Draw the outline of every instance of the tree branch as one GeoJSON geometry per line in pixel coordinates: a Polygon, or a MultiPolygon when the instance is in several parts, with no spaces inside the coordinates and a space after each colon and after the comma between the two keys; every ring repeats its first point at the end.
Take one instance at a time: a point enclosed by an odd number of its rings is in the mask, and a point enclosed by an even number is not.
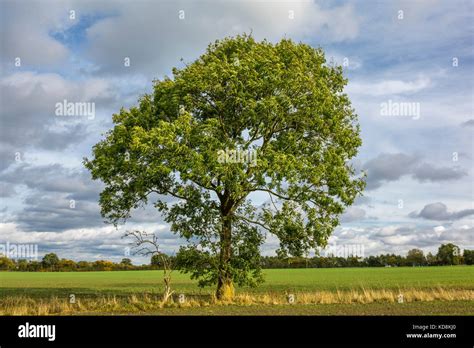
{"type": "Polygon", "coordinates": [[[234,214],[234,217],[241,219],[247,222],[247,223],[256,224],[269,231],[271,231],[270,228],[259,222],[254,220],[252,220],[240,215],[234,214]]]}

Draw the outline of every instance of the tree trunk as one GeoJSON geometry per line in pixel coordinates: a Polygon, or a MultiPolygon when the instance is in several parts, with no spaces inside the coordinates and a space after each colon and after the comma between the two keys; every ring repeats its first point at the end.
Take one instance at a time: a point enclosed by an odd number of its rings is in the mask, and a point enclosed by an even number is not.
{"type": "Polygon", "coordinates": [[[218,281],[216,293],[216,298],[220,300],[228,301],[233,299],[234,293],[234,288],[232,276],[230,269],[231,251],[231,234],[232,230],[231,221],[231,215],[226,215],[228,216],[223,216],[223,220],[222,229],[220,236],[220,257],[219,268],[218,281]]]}

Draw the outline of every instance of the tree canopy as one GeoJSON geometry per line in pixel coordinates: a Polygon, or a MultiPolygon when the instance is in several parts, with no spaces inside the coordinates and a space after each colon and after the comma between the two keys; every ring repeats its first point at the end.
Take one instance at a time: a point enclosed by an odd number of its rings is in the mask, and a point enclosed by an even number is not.
{"type": "Polygon", "coordinates": [[[137,105],[113,115],[114,126],[93,149],[93,159],[85,159],[85,165],[91,172],[93,177],[106,183],[100,201],[102,215],[114,224],[127,220],[135,209],[151,202],[170,225],[170,230],[189,241],[176,256],[182,268],[200,280],[201,285],[217,284],[217,297],[223,299],[232,298],[234,283],[255,285],[262,281],[259,262],[261,245],[269,233],[279,239],[278,255],[302,256],[316,246],[324,246],[339,221],[339,216],[364,188],[364,178],[349,164],[361,145],[360,133],[357,117],[343,89],[347,82],[340,67],[326,64],[323,50],[285,39],[275,44],[265,41],[257,42],[252,36],[243,35],[218,41],[209,45],[205,53],[193,62],[173,71],[173,76],[154,81],[153,93],[142,96],[137,105]],[[267,198],[264,204],[254,203],[262,194],[267,198]],[[253,156],[234,156],[241,153],[253,156]]]}
{"type": "Polygon", "coordinates": [[[53,269],[58,265],[59,261],[59,260],[58,256],[54,253],[49,253],[43,256],[42,262],[45,267],[53,269]]]}
{"type": "Polygon", "coordinates": [[[448,244],[442,244],[438,249],[437,257],[439,261],[441,264],[450,265],[456,265],[460,263],[460,255],[461,257],[460,249],[459,247],[451,243],[446,243],[448,244]]]}

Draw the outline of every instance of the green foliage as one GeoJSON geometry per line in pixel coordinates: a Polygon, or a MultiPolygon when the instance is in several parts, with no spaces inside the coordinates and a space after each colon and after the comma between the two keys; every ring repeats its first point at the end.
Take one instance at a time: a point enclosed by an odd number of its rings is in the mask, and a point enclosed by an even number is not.
{"type": "Polygon", "coordinates": [[[13,269],[14,265],[14,263],[12,260],[5,256],[2,256],[0,253],[0,270],[9,270],[13,269]]]}
{"type": "Polygon", "coordinates": [[[128,266],[132,266],[132,262],[131,259],[127,258],[123,258],[120,263],[123,265],[128,266]]]}
{"type": "Polygon", "coordinates": [[[437,256],[438,261],[443,265],[456,265],[460,264],[461,254],[460,256],[460,251],[459,247],[451,243],[447,243],[449,244],[443,244],[439,247],[438,251],[437,256]]]}
{"type": "Polygon", "coordinates": [[[104,260],[98,260],[94,262],[93,261],[92,268],[93,266],[94,270],[105,271],[110,271],[114,268],[114,264],[110,261],[104,260]]]}
{"type": "Polygon", "coordinates": [[[463,255],[464,259],[464,263],[467,265],[474,265],[474,250],[464,250],[463,255]]]}
{"type": "Polygon", "coordinates": [[[61,259],[58,263],[57,265],[57,269],[60,270],[74,271],[77,266],[76,262],[75,262],[72,260],[65,259],[61,259]]]}
{"type": "Polygon", "coordinates": [[[202,285],[229,278],[238,283],[254,285],[261,281],[259,248],[268,232],[280,240],[279,254],[283,256],[301,256],[313,247],[324,246],[339,221],[338,217],[364,188],[363,178],[357,175],[349,161],[356,155],[361,143],[357,118],[343,89],[347,82],[340,67],[327,66],[322,50],[285,39],[276,44],[265,41],[257,42],[250,36],[245,35],[214,42],[202,56],[182,69],[173,68],[173,77],[154,81],[154,92],[143,96],[136,107],[121,110],[113,116],[114,128],[107,133],[105,139],[94,146],[92,159],[85,159],[85,166],[91,171],[93,178],[104,181],[105,188],[100,197],[101,213],[109,221],[116,224],[129,218],[134,209],[151,201],[171,226],[171,230],[190,242],[182,248],[178,257],[182,268],[201,280],[202,285]],[[257,152],[257,162],[221,162],[218,154],[226,149],[257,152]],[[262,207],[254,206],[250,198],[256,192],[268,193],[269,201],[262,207]]]}
{"type": "Polygon", "coordinates": [[[412,250],[408,251],[407,257],[407,261],[413,265],[421,265],[425,264],[426,260],[424,256],[423,251],[419,249],[410,249],[412,250]]]}
{"type": "Polygon", "coordinates": [[[153,268],[154,269],[164,269],[166,265],[165,264],[169,265],[174,267],[175,257],[167,255],[167,254],[160,252],[159,252],[152,255],[150,260],[150,264],[153,268]]]}
{"type": "Polygon", "coordinates": [[[57,265],[58,265],[59,261],[59,260],[58,256],[54,253],[48,253],[43,257],[42,262],[43,266],[52,270],[54,270],[57,265]]]}
{"type": "Polygon", "coordinates": [[[438,265],[438,261],[436,255],[433,255],[430,251],[426,256],[426,261],[427,265],[432,265],[430,266],[437,265],[438,265]]]}
{"type": "Polygon", "coordinates": [[[163,265],[162,264],[161,258],[159,254],[153,254],[150,260],[150,264],[151,266],[155,266],[159,267],[163,265]]]}

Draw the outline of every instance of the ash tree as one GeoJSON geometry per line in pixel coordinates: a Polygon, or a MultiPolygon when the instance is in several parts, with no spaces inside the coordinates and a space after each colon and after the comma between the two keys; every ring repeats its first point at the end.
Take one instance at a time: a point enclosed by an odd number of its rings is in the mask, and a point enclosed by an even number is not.
{"type": "Polygon", "coordinates": [[[93,158],[83,160],[94,178],[106,183],[100,198],[101,214],[110,222],[117,224],[129,219],[136,208],[152,202],[174,233],[187,240],[177,255],[178,265],[201,285],[217,285],[216,298],[223,300],[232,299],[235,285],[256,285],[262,281],[260,266],[260,247],[269,233],[279,239],[278,254],[282,256],[300,256],[317,247],[326,245],[328,238],[339,222],[338,217],[364,189],[364,178],[349,164],[361,145],[360,131],[356,115],[343,89],[347,82],[340,67],[326,64],[323,50],[286,39],[274,44],[267,41],[257,42],[252,36],[243,35],[217,41],[209,45],[205,53],[193,62],[180,69],[173,68],[173,76],[154,81],[153,93],[142,96],[136,106],[113,115],[114,126],[93,149],[93,158]],[[246,161],[249,156],[222,156],[223,153],[250,153],[256,154],[256,160],[246,161]]]}

